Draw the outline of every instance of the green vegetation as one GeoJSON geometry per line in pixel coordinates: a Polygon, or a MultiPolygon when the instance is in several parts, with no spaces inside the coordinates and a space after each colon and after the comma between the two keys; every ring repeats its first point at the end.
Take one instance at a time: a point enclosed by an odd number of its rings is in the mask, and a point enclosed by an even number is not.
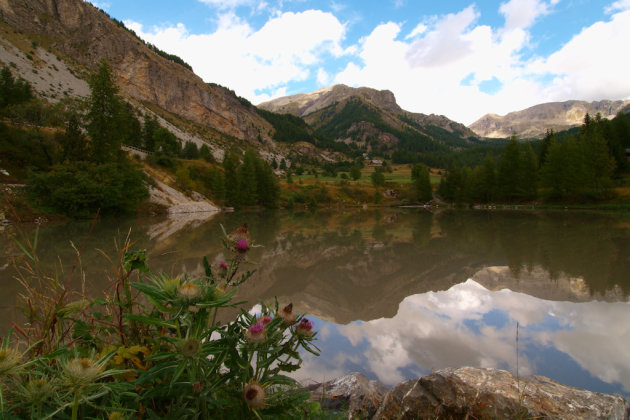
{"type": "Polygon", "coordinates": [[[438,192],[444,199],[460,203],[515,202],[527,202],[538,199],[567,202],[591,202],[609,200],[614,197],[613,190],[616,181],[623,183],[622,178],[629,168],[624,149],[630,147],[630,131],[629,116],[622,114],[611,121],[602,119],[600,115],[593,119],[587,114],[584,119],[584,123],[579,129],[557,134],[550,130],[542,141],[537,144],[538,156],[529,142],[521,143],[514,137],[504,146],[497,164],[489,155],[483,164],[473,168],[453,165],[441,182],[438,192]]]}
{"type": "MultiPolygon", "coordinates": [[[[32,168],[28,174],[28,195],[31,205],[44,211],[74,217],[90,217],[97,213],[111,214],[133,212],[148,196],[145,175],[129,161],[120,149],[122,139],[131,134],[129,120],[135,117],[118,96],[109,67],[106,62],[102,62],[98,72],[90,78],[91,94],[87,101],[86,128],[89,138],[81,134],[79,113],[68,112],[65,132],[58,132],[51,136],[37,132],[23,136],[26,144],[39,140],[41,159],[26,157],[25,163],[32,168]]],[[[14,154],[21,154],[16,149],[14,154]]]]}
{"type": "Polygon", "coordinates": [[[319,350],[312,344],[316,335],[311,321],[294,313],[291,304],[280,308],[277,301],[269,305],[261,302],[260,314],[252,314],[243,309],[233,322],[220,322],[234,307],[238,308],[245,302],[233,302],[237,288],[251,278],[254,272],[241,270],[253,245],[245,224],[232,233],[224,234],[223,243],[230,258],[212,266],[203,258],[204,273],[200,277],[174,276],[149,271],[145,250],[131,250],[128,239],[113,262],[111,277],[112,293],[96,298],[70,291],[66,286],[73,273],[66,280],[44,270],[37,257],[36,240],[22,246],[25,256],[24,265],[18,268],[20,279],[25,288],[21,305],[29,322],[23,327],[15,326],[3,340],[0,349],[0,412],[3,418],[121,419],[125,418],[154,419],[311,418],[322,413],[319,404],[307,404],[309,394],[296,381],[284,374],[300,369],[300,348],[317,355],[319,350]]]}

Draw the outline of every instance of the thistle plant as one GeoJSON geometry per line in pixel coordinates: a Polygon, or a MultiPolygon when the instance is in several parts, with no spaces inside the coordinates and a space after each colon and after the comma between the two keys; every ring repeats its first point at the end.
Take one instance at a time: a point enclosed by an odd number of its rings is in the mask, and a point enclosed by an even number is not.
{"type": "Polygon", "coordinates": [[[50,316],[64,319],[64,335],[47,335],[45,348],[27,332],[36,330],[24,328],[16,345],[31,345],[24,353],[9,345],[10,337],[4,340],[0,352],[0,415],[36,418],[160,418],[169,417],[202,419],[229,418],[301,418],[309,416],[308,393],[286,374],[300,368],[300,348],[318,355],[312,321],[294,313],[292,304],[281,306],[275,300],[270,306],[261,301],[260,313],[252,314],[242,308],[243,303],[233,300],[237,289],[255,274],[255,270],[242,270],[251,249],[257,246],[250,237],[246,224],[229,234],[223,231],[223,244],[229,256],[213,268],[207,258],[203,258],[204,274],[198,278],[183,274],[175,277],[149,271],[145,250],[132,251],[128,239],[122,249],[111,280],[113,291],[104,298],[87,299],[84,295],[73,304],[63,304],[50,316]],[[240,314],[232,323],[219,322],[221,310],[240,308],[240,314]]]}

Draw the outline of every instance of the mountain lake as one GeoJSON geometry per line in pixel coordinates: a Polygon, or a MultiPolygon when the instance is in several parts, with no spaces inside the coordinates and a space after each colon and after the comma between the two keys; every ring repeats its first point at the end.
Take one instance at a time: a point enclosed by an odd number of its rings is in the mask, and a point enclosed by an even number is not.
{"type": "MultiPolygon", "coordinates": [[[[12,321],[21,322],[14,304],[21,289],[13,263],[22,264],[19,242],[33,241],[37,233],[37,253],[42,263],[67,280],[77,259],[75,249],[82,249],[80,271],[71,275],[72,286],[96,297],[108,292],[112,264],[104,255],[116,259],[116,244],[122,244],[127,234],[135,243],[132,249],[147,249],[149,265],[153,271],[198,276],[203,274],[202,257],[216,265],[226,255],[221,243],[221,224],[229,233],[246,221],[254,243],[262,246],[251,249],[247,269],[257,269],[256,274],[239,289],[238,300],[247,300],[246,310],[257,311],[259,301],[293,303],[295,312],[306,314],[315,324],[321,357],[305,353],[303,367],[293,375],[305,383],[319,382],[357,371],[388,386],[446,367],[472,366],[504,369],[521,376],[532,374],[544,375],[565,384],[598,392],[618,393],[630,399],[630,216],[624,213],[450,210],[400,209],[354,210],[308,213],[264,213],[244,212],[115,219],[57,224],[5,226],[0,235],[0,334],[6,334],[12,321]]],[[[237,312],[223,314],[227,320],[237,312]]]]}

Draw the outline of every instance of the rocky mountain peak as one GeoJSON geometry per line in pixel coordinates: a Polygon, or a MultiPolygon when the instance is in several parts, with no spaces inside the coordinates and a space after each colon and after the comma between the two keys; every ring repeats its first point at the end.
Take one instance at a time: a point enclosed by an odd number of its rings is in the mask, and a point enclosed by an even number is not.
{"type": "Polygon", "coordinates": [[[275,99],[258,105],[261,108],[272,112],[293,114],[302,117],[327,107],[335,103],[342,102],[352,97],[357,97],[369,103],[392,112],[399,113],[403,111],[396,102],[394,94],[388,90],[378,90],[365,87],[353,88],[342,84],[338,84],[309,93],[294,95],[275,99]]]}
{"type": "Polygon", "coordinates": [[[521,111],[512,112],[502,116],[494,114],[487,114],[469,126],[474,132],[483,137],[498,138],[505,138],[515,134],[522,138],[540,138],[544,136],[548,128],[557,131],[565,130],[582,124],[586,112],[592,115],[599,113],[605,118],[612,118],[625,107],[630,106],[630,100],[622,101],[603,100],[591,102],[571,100],[570,101],[539,104],[521,111]]]}

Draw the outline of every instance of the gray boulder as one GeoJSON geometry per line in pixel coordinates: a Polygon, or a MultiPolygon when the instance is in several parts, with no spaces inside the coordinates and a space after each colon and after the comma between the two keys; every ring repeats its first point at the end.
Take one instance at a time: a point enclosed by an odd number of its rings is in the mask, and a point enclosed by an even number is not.
{"type": "Polygon", "coordinates": [[[377,381],[369,380],[362,374],[355,372],[334,380],[319,384],[311,385],[307,387],[311,392],[311,401],[319,401],[323,409],[343,412],[347,413],[349,419],[363,419],[370,418],[375,414],[388,390],[384,385],[377,381]]]}
{"type": "Polygon", "coordinates": [[[500,418],[592,419],[628,419],[628,409],[626,400],[618,395],[596,393],[566,386],[545,377],[533,376],[518,379],[508,372],[502,370],[465,367],[457,369],[450,368],[438,371],[418,379],[401,383],[385,395],[384,399],[373,419],[408,419],[431,418],[449,419],[500,418]]]}

